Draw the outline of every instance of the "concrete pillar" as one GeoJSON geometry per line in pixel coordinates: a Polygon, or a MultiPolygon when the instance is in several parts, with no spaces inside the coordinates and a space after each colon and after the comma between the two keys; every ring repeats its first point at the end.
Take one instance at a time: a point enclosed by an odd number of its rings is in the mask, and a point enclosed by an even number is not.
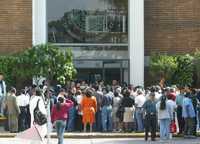
{"type": "Polygon", "coordinates": [[[35,45],[39,44],[43,44],[47,42],[47,21],[46,6],[47,8],[46,0],[32,0],[32,44],[35,45]]]}
{"type": "Polygon", "coordinates": [[[135,86],[139,85],[143,86],[144,84],[144,0],[129,0],[129,50],[130,68],[130,83],[134,85],[135,86]]]}

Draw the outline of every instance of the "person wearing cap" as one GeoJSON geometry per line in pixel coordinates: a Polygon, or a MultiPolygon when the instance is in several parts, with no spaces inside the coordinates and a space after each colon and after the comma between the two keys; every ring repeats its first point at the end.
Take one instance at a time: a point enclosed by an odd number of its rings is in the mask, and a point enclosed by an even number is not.
{"type": "Polygon", "coordinates": [[[153,141],[157,140],[154,138],[156,138],[156,134],[157,120],[156,102],[155,97],[155,93],[150,93],[149,98],[144,104],[142,107],[144,112],[145,118],[145,141],[149,140],[148,139],[148,134],[150,131],[151,129],[151,140],[153,141]]]}

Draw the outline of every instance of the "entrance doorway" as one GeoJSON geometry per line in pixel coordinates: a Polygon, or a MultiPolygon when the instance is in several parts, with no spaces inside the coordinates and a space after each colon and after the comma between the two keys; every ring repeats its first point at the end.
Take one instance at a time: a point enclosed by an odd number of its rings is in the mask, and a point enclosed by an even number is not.
{"type": "Polygon", "coordinates": [[[104,80],[106,83],[111,84],[112,80],[118,80],[120,84],[121,83],[125,83],[123,82],[129,83],[129,60],[75,60],[75,67],[76,67],[78,72],[77,75],[77,79],[80,80],[87,80],[88,82],[92,82],[92,83],[99,80],[104,80]]]}

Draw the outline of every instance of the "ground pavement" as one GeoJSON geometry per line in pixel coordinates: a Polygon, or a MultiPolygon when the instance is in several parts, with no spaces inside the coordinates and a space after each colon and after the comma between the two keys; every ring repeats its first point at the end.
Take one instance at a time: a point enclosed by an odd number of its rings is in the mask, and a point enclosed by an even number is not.
{"type": "MultiPolygon", "coordinates": [[[[167,141],[159,141],[159,139],[158,138],[156,142],[147,141],[147,142],[143,140],[145,139],[140,138],[110,138],[102,139],[104,138],[101,138],[97,139],[65,139],[64,144],[200,144],[200,138],[195,139],[191,139],[175,138],[173,140],[167,141]]],[[[0,138],[0,144],[30,144],[23,141],[24,142],[14,139],[16,138],[0,138]]],[[[51,143],[49,144],[57,144],[57,139],[51,139],[51,143]]],[[[29,143],[32,144],[40,144],[37,142],[35,143],[29,143]]]]}

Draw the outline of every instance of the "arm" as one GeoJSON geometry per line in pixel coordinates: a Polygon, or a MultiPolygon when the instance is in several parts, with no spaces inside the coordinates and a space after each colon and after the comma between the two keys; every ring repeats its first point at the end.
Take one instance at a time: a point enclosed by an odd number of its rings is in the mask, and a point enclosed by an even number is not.
{"type": "Polygon", "coordinates": [[[55,106],[53,106],[51,113],[51,122],[54,123],[55,119],[55,106]]]}
{"type": "Polygon", "coordinates": [[[95,112],[97,112],[97,102],[95,97],[94,96],[94,100],[93,103],[94,101],[93,107],[94,105],[95,112]]]}
{"type": "Polygon", "coordinates": [[[17,106],[17,101],[15,96],[14,99],[14,103],[16,110],[17,114],[19,115],[20,114],[20,110],[18,104],[17,106]]]}

